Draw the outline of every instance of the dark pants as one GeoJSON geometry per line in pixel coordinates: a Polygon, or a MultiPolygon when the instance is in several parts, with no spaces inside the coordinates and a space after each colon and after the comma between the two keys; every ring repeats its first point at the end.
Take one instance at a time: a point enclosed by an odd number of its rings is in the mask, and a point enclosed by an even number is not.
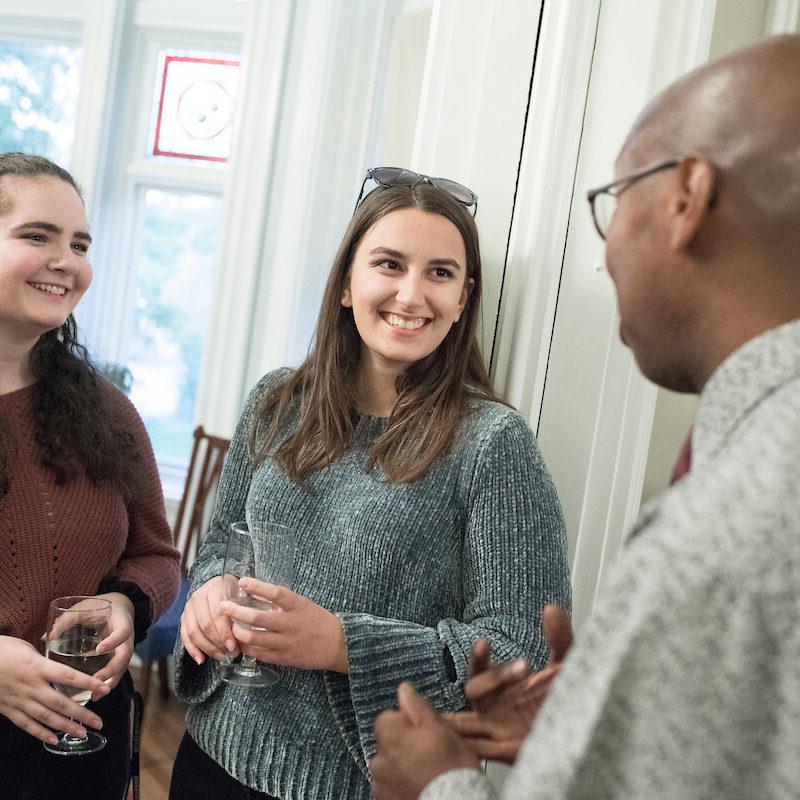
{"type": "Polygon", "coordinates": [[[186,732],[181,742],[174,764],[170,789],[169,800],[277,800],[268,795],[245,786],[237,781],[199,747],[186,732]]]}
{"type": "Polygon", "coordinates": [[[62,756],[48,753],[41,742],[20,729],[0,714],[0,798],[19,800],[120,800],[124,797],[128,783],[130,760],[130,717],[133,686],[130,676],[127,672],[116,688],[106,697],[88,705],[103,721],[102,733],[108,740],[106,746],[98,752],[79,756],[62,756]]]}

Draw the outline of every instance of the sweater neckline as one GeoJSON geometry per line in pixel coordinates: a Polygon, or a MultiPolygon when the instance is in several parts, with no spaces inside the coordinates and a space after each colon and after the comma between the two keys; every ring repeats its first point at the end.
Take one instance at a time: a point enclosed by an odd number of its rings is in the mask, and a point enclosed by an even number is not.
{"type": "Polygon", "coordinates": [[[356,424],[356,432],[367,437],[373,438],[385,429],[389,421],[389,417],[360,414],[356,424]]]}
{"type": "Polygon", "coordinates": [[[32,395],[36,382],[16,390],[6,393],[0,395],[0,405],[7,406],[17,405],[21,401],[32,395]]]}

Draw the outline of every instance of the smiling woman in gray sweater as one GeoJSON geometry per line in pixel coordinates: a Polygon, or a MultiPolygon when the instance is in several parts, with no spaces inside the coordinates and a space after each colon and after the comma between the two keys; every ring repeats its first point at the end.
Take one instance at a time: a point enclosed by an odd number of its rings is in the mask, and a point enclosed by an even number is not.
{"type": "Polygon", "coordinates": [[[558,497],[524,418],[495,397],[477,347],[475,332],[480,291],[480,259],[469,190],[452,183],[442,187],[408,171],[379,169],[369,173],[379,185],[357,209],[335,261],[323,301],[314,348],[298,371],[280,370],[266,375],[251,393],[228,452],[211,529],[192,571],[192,594],[183,617],[176,678],[178,694],[190,704],[187,733],[176,760],[171,790],[172,799],[241,797],[320,800],[369,797],[368,761],[375,752],[373,724],[378,714],[394,705],[398,683],[408,679],[442,711],[463,708],[468,653],[476,637],[487,637],[499,660],[525,657],[541,668],[548,657],[539,624],[542,607],[551,602],[570,607],[566,544],[558,497]],[[291,590],[251,580],[245,588],[274,602],[280,610],[232,608],[222,600],[221,577],[228,523],[244,519],[281,522],[296,533],[295,579],[291,590]],[[268,688],[245,688],[221,682],[215,665],[228,651],[243,651],[277,667],[281,680],[268,688]],[[233,622],[234,617],[268,630],[249,630],[233,622]]]}

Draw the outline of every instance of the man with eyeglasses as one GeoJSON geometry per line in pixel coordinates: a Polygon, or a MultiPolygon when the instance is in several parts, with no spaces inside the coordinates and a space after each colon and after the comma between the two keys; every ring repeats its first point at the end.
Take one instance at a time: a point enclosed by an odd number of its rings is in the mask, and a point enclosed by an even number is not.
{"type": "MultiPolygon", "coordinates": [[[[383,715],[375,725],[380,749],[372,765],[377,800],[476,800],[496,795],[478,768],[478,753],[516,756],[521,718],[534,722],[502,794],[506,800],[603,800],[680,798],[684,800],[774,800],[800,797],[800,35],[773,39],[703,67],[674,84],[652,102],[636,122],[616,161],[617,180],[588,194],[595,225],[606,242],[606,262],[617,292],[621,335],[646,377],[669,389],[702,394],[693,436],[692,471],[644,510],[628,538],[614,576],[563,664],[532,677],[518,663],[487,668],[485,645],[478,645],[477,672],[466,687],[477,708],[458,721],[442,718],[406,684],[399,691],[399,711],[383,715]]],[[[547,608],[545,630],[569,639],[568,623],[547,608]]],[[[558,661],[567,645],[555,647],[558,661]]]]}

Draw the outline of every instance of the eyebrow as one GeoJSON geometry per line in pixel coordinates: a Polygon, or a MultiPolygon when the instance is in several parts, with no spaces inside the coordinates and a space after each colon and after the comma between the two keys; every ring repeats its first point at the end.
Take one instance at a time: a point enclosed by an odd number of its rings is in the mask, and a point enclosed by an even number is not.
{"type": "MultiPolygon", "coordinates": [[[[32,221],[23,223],[13,229],[13,232],[18,232],[26,230],[43,230],[60,236],[64,232],[61,227],[45,221],[32,221]]],[[[73,233],[73,237],[91,243],[92,239],[91,235],[87,232],[78,230],[73,233]]]]}
{"type": "MultiPolygon", "coordinates": [[[[369,251],[369,255],[383,254],[400,259],[406,259],[406,255],[401,252],[388,247],[377,247],[369,251]]],[[[452,259],[442,258],[432,259],[429,263],[430,265],[439,266],[450,266],[457,270],[461,270],[462,266],[456,261],[452,259]]]]}

